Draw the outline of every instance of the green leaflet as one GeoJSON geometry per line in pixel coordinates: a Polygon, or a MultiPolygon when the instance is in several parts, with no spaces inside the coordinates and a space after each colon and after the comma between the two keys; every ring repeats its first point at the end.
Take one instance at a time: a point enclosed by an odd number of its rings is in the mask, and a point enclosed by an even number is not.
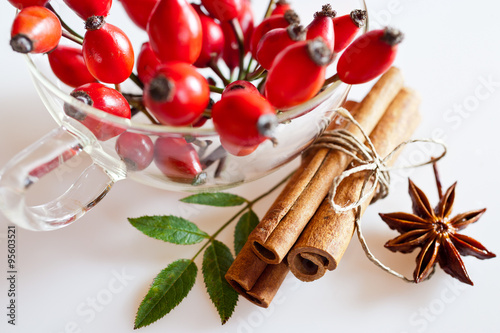
{"type": "Polygon", "coordinates": [[[214,193],[201,193],[192,195],[182,199],[180,201],[187,203],[206,205],[210,206],[223,207],[238,206],[246,202],[246,200],[240,196],[228,193],[220,192],[216,192],[214,193]]]}
{"type": "Polygon", "coordinates": [[[239,220],[235,228],[234,237],[234,247],[235,253],[237,256],[245,244],[251,231],[258,225],[259,221],[258,217],[253,210],[249,209],[249,211],[242,215],[239,220]]]}
{"type": "Polygon", "coordinates": [[[202,231],[193,223],[180,217],[170,215],[168,216],[145,216],[138,218],[130,218],[128,219],[131,224],[146,235],[150,237],[171,243],[183,245],[196,244],[209,237],[209,235],[202,231]]]}
{"type": "Polygon", "coordinates": [[[146,326],[156,321],[166,315],[182,301],[187,295],[195,283],[197,272],[197,267],[195,263],[187,259],[181,259],[172,263],[155,277],[149,291],[141,303],[137,312],[134,329],[146,326]]]}
{"type": "Polygon", "coordinates": [[[207,291],[220,316],[222,324],[226,323],[231,316],[235,308],[238,298],[238,294],[227,282],[224,277],[226,273],[233,261],[233,257],[228,247],[224,244],[218,241],[214,240],[210,246],[205,250],[202,267],[202,270],[207,291]]]}

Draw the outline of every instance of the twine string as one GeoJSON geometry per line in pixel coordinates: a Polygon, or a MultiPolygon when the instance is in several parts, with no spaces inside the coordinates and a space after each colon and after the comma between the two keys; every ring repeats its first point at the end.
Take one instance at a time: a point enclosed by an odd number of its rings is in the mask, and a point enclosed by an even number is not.
{"type": "MultiPolygon", "coordinates": [[[[311,148],[326,148],[340,151],[353,158],[354,166],[346,170],[333,180],[329,195],[330,204],[336,213],[341,213],[355,209],[355,227],[358,239],[368,259],[377,266],[388,273],[410,283],[415,283],[413,279],[408,278],[385,265],[371,252],[362,231],[360,223],[362,206],[364,202],[372,198],[371,203],[384,198],[389,194],[390,182],[390,172],[394,170],[409,169],[431,164],[438,161],[447,154],[447,146],[442,141],[431,139],[416,139],[404,141],[394,148],[388,155],[383,158],[377,153],[373,143],[366,132],[345,108],[338,108],[336,112],[359,129],[364,139],[364,143],[347,130],[339,129],[325,132],[311,148]],[[421,163],[408,164],[396,167],[388,167],[387,163],[392,157],[405,147],[415,143],[430,143],[439,145],[444,149],[439,157],[432,157],[421,163]],[[340,185],[344,179],[359,173],[365,173],[365,175],[360,194],[356,201],[346,206],[341,206],[335,202],[335,196],[340,185]]],[[[433,270],[426,279],[432,277],[433,270]]]]}

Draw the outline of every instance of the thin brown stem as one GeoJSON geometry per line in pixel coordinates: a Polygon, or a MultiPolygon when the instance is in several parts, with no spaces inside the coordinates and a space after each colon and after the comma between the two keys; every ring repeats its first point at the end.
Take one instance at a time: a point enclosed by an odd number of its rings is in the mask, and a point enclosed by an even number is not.
{"type": "Polygon", "coordinates": [[[230,82],[223,74],[214,59],[212,59],[209,64],[209,66],[214,72],[222,81],[225,86],[227,86],[230,82]]]}
{"type": "Polygon", "coordinates": [[[336,74],[326,79],[323,85],[323,87],[325,87],[340,80],[339,76],[337,75],[339,74],[336,74]]]}
{"type": "Polygon", "coordinates": [[[439,172],[438,171],[437,162],[433,162],[433,169],[435,177],[436,184],[438,192],[439,198],[441,200],[443,196],[442,188],[442,184],[440,178],[439,172]]]}
{"type": "Polygon", "coordinates": [[[80,45],[84,44],[83,43],[83,39],[81,39],[64,30],[62,32],[62,36],[80,45]]]}
{"type": "Polygon", "coordinates": [[[238,80],[240,80],[244,78],[245,69],[244,66],[245,51],[244,40],[244,35],[240,24],[237,18],[235,18],[230,21],[229,22],[235,34],[238,43],[239,55],[239,69],[238,80]]]}

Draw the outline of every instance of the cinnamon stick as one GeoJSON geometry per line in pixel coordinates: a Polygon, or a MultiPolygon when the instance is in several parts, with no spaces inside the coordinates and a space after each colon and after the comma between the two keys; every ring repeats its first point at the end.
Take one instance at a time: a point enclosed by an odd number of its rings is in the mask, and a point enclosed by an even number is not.
{"type": "MultiPolygon", "coordinates": [[[[313,156],[307,164],[301,167],[301,175],[291,179],[279,197],[271,207],[259,224],[250,235],[249,239],[256,254],[264,261],[271,264],[279,264],[287,254],[327,194],[334,178],[340,174],[353,159],[341,152],[324,149],[319,149],[313,156]]],[[[402,87],[403,79],[400,71],[396,68],[390,68],[379,80],[361,103],[355,115],[355,119],[359,122],[366,132],[370,133],[375,127],[390,103],[402,87]]],[[[360,131],[351,124],[346,128],[354,135],[362,139],[360,131]]]]}
{"type": "Polygon", "coordinates": [[[276,294],[278,290],[289,271],[288,267],[284,262],[278,265],[269,265],[258,258],[251,249],[250,243],[247,242],[235,259],[225,275],[226,280],[238,293],[256,305],[267,308],[276,294]]]}
{"type": "MultiPolygon", "coordinates": [[[[355,214],[354,210],[342,213],[336,213],[332,207],[327,196],[314,216],[308,224],[287,257],[288,263],[293,274],[302,281],[313,281],[324,275],[327,269],[332,270],[336,268],[346,249],[353,235],[355,214]]],[[[420,120],[418,109],[420,102],[420,97],[413,91],[404,87],[398,94],[370,136],[376,150],[380,156],[384,157],[401,142],[408,140],[416,128],[420,120]]],[[[343,181],[338,188],[334,201],[342,207],[359,199],[366,173],[358,173],[351,176],[343,181]]],[[[361,207],[361,214],[363,214],[371,199],[370,197],[361,207]]],[[[395,162],[394,155],[388,164],[395,162]]]]}

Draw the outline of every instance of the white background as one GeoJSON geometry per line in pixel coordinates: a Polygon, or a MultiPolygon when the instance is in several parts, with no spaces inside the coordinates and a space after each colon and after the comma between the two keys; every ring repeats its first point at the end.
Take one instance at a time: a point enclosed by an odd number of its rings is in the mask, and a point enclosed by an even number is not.
{"type": "MultiPolygon", "coordinates": [[[[154,276],[171,262],[179,258],[191,258],[199,246],[181,247],[148,238],[129,225],[127,217],[158,214],[174,214],[189,217],[210,233],[234,213],[234,209],[203,209],[193,214],[193,207],[177,202],[185,195],[153,189],[127,180],[118,183],[104,201],[77,223],[59,231],[40,233],[18,230],[17,326],[7,325],[6,233],[9,222],[0,215],[0,332],[132,332],[135,313],[154,276]],[[100,299],[97,310],[90,308],[91,299],[100,299]],[[125,274],[125,281],[116,280],[116,274],[125,274]]],[[[368,5],[374,25],[395,25],[407,34],[395,64],[403,70],[407,85],[421,92],[423,121],[415,137],[430,137],[439,134],[449,144],[449,153],[440,165],[444,186],[459,180],[454,213],[486,207],[488,211],[479,222],[462,232],[482,242],[491,251],[499,254],[500,214],[498,202],[500,156],[497,145],[500,120],[500,44],[498,40],[500,4],[496,1],[371,0],[368,5]]],[[[304,331],[391,332],[500,332],[499,300],[500,259],[482,261],[467,256],[464,261],[475,287],[461,284],[439,269],[431,280],[418,285],[407,284],[381,271],[366,259],[357,241],[353,240],[338,269],[315,283],[301,283],[289,275],[272,306],[266,310],[257,308],[241,298],[232,319],[223,327],[205,291],[201,275],[188,297],[166,317],[146,328],[141,332],[300,332],[304,331]]],[[[56,127],[36,93],[22,58],[10,50],[8,43],[13,8],[4,0],[0,5],[0,97],[1,105],[0,134],[0,167],[22,149],[56,127]]],[[[378,218],[377,212],[410,211],[405,179],[396,177],[390,197],[368,209],[363,221],[365,234],[372,249],[382,261],[410,276],[414,268],[414,255],[394,254],[383,248],[383,243],[397,235],[378,218]]],[[[231,190],[250,199],[257,196],[291,170],[290,166],[259,181],[231,190]]],[[[411,177],[435,202],[437,197],[430,167],[413,170],[411,177]]],[[[255,208],[261,217],[275,196],[270,196],[255,208]]],[[[369,87],[353,88],[352,96],[360,99],[369,87]]],[[[231,245],[232,227],[219,238],[231,245]]],[[[263,6],[265,1],[255,0],[254,4],[263,6]]]]}

